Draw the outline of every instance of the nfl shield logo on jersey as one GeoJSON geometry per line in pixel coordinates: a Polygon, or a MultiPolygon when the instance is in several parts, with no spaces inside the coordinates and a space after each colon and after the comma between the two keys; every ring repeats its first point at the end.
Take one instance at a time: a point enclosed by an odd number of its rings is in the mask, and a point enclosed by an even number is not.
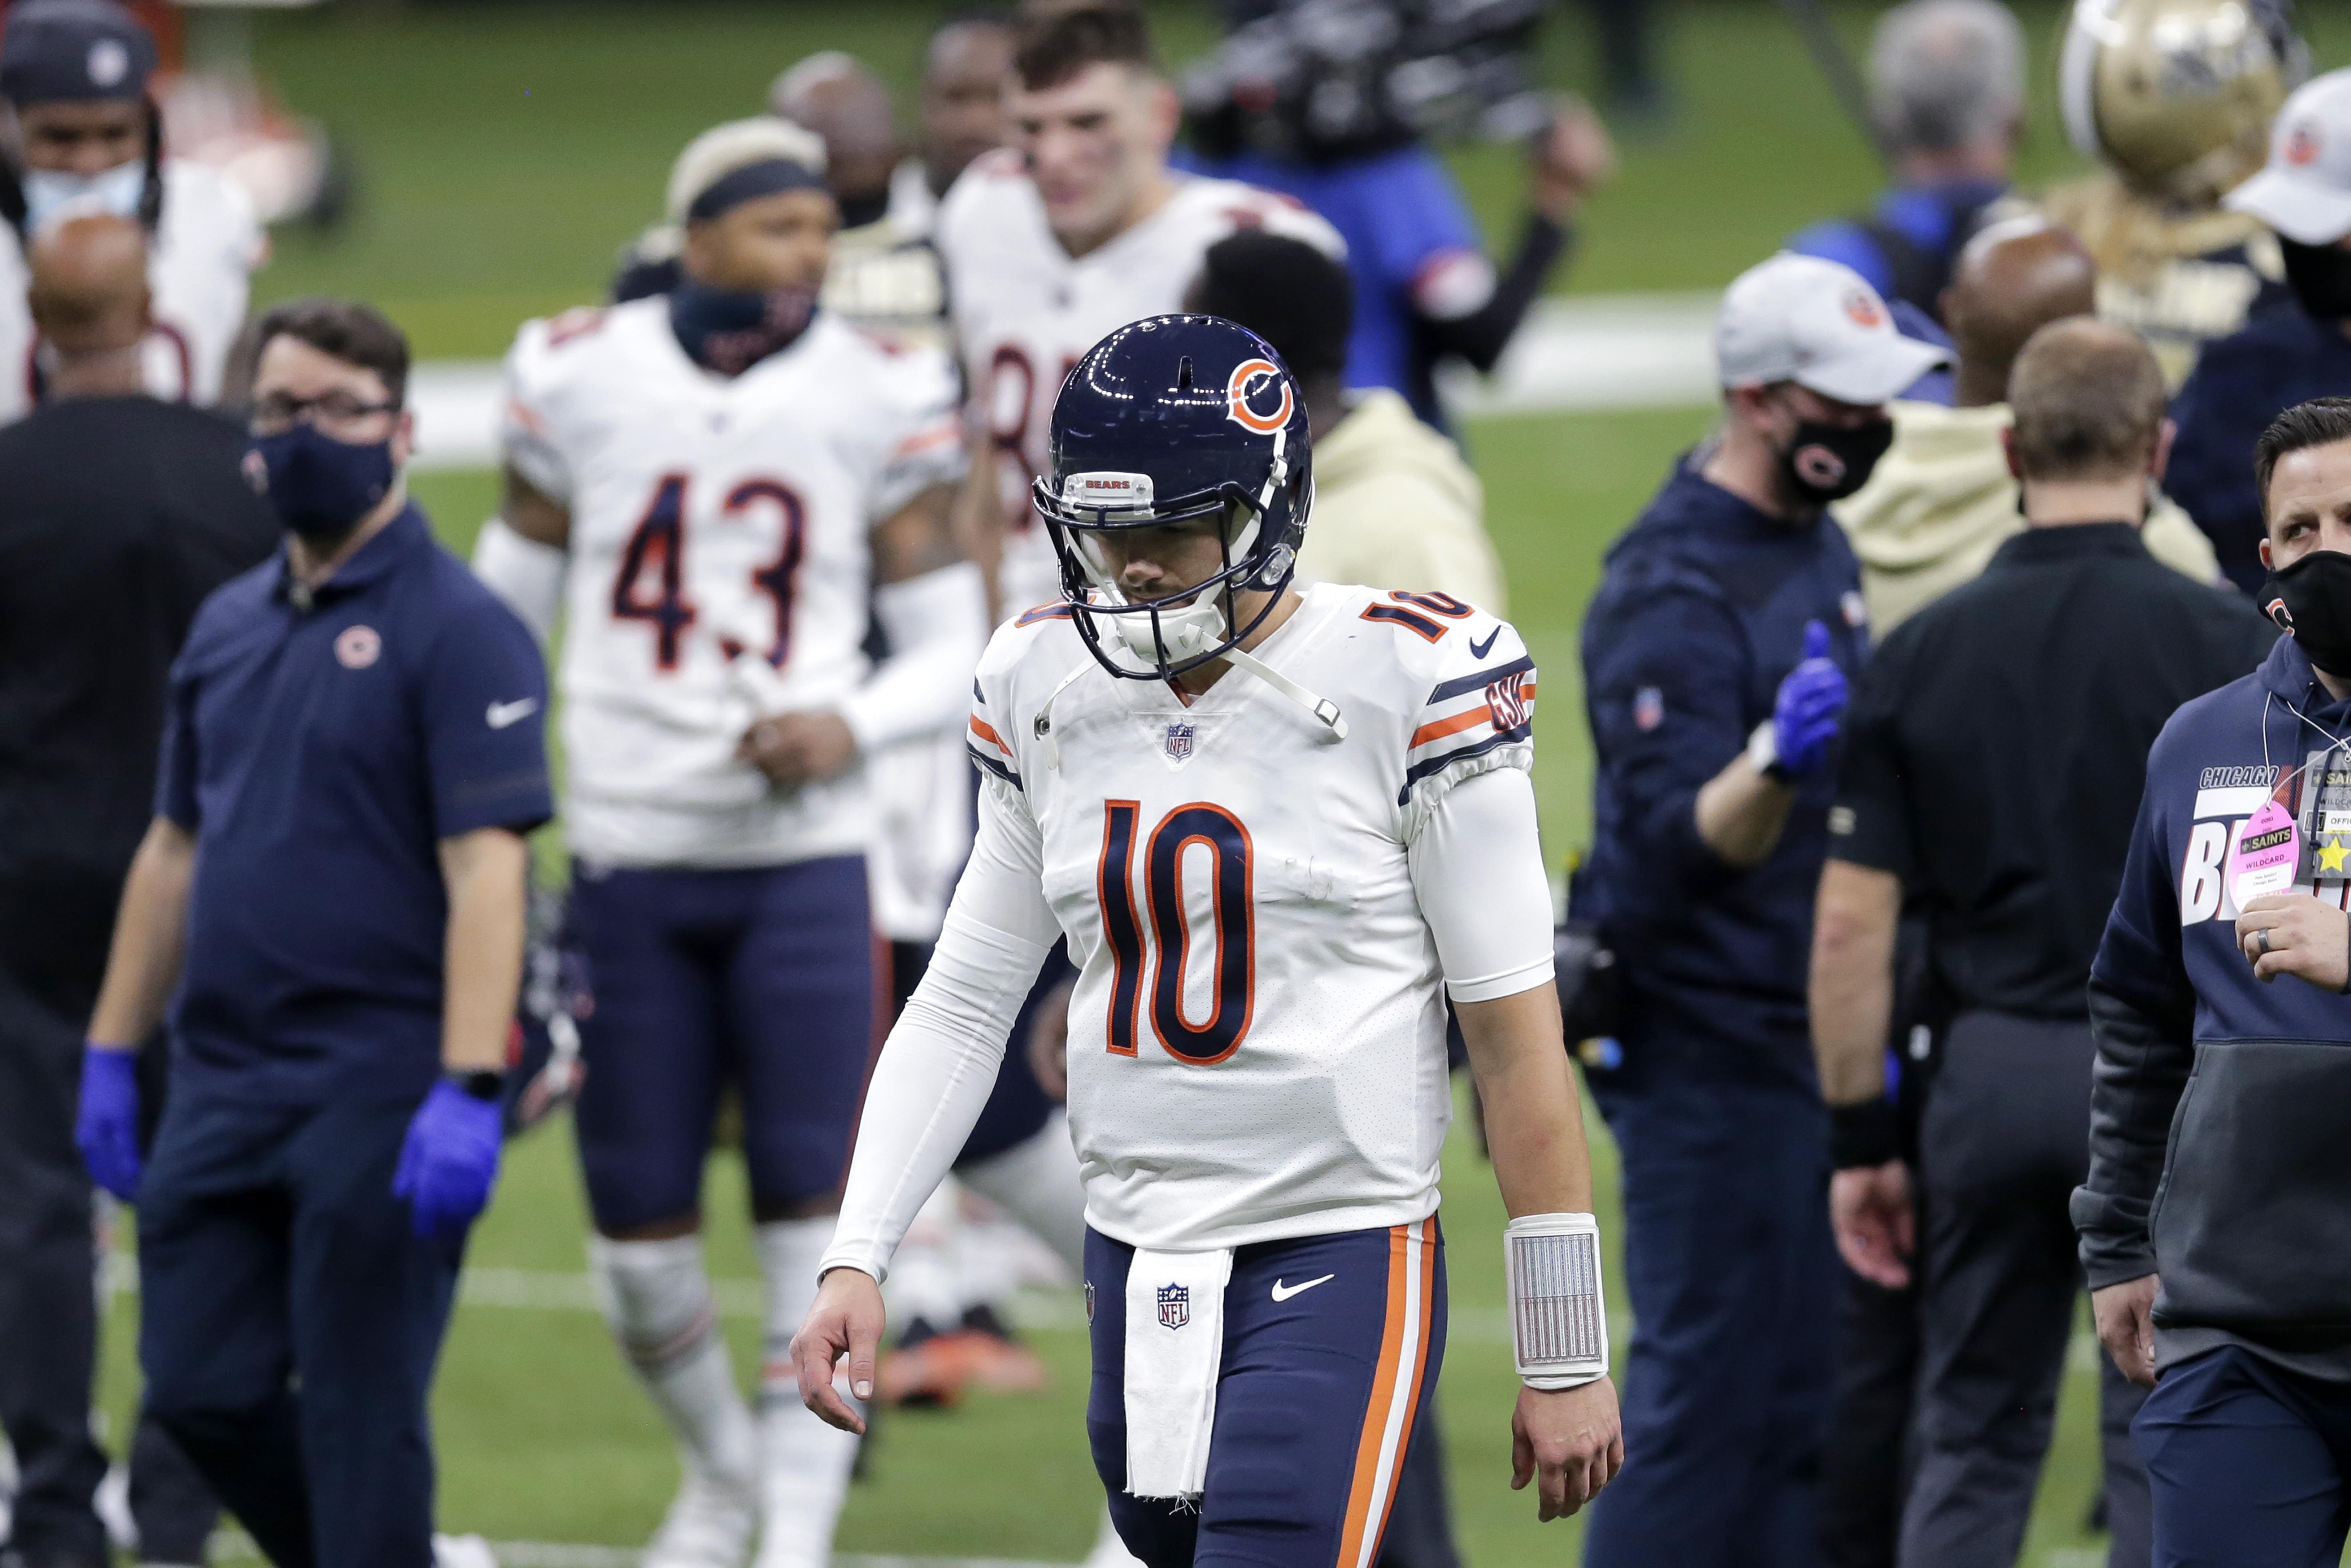
{"type": "Polygon", "coordinates": [[[1165,727],[1165,749],[1170,759],[1179,762],[1186,760],[1193,754],[1196,726],[1185,722],[1174,722],[1165,727]]]}
{"type": "Polygon", "coordinates": [[[1188,1323],[1190,1295],[1189,1286],[1171,1284],[1159,1287],[1156,1291],[1159,1320],[1162,1325],[1173,1330],[1180,1330],[1188,1323]]]}

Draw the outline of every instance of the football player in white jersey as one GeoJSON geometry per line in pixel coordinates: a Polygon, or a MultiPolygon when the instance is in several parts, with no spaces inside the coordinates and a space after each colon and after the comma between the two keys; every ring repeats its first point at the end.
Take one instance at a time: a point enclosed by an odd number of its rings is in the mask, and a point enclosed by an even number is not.
{"type": "Polygon", "coordinates": [[[1088,1429],[1122,1537],[1150,1568],[1262,1562],[1368,1568],[1442,1346],[1446,1307],[1436,1178],[1447,1121],[1444,997],[1458,1009],[1510,1222],[1505,1243],[1520,1396],[1513,1418],[1515,1484],[1537,1483],[1542,1519],[1575,1511],[1622,1459],[1582,1124],[1552,983],[1550,905],[1530,781],[1532,662],[1508,624],[1447,596],[1290,583],[1312,495],[1305,411],[1297,384],[1261,340],[1220,318],[1155,317],[1117,330],[1081,360],[1056,402],[1049,474],[1035,489],[1068,597],[999,629],[979,667],[969,734],[985,777],[979,837],[931,966],[878,1061],[822,1287],[792,1349],[810,1406],[845,1427],[858,1421],[832,1381],[843,1358],[852,1395],[870,1385],[883,1314],[878,1282],[906,1225],[948,1166],[992,1083],[1012,1017],[1052,941],[1065,936],[1080,974],[1069,1012],[1069,1118],[1085,1183],[1094,1380],[1088,1429]]]}
{"type": "Polygon", "coordinates": [[[945,261],[957,349],[998,452],[1003,538],[997,571],[1000,605],[1009,613],[1059,595],[1053,552],[1026,500],[1029,483],[1047,467],[1048,425],[1063,377],[1082,353],[1113,328],[1149,315],[1177,311],[1209,246],[1239,227],[1262,226],[1305,239],[1338,257],[1344,250],[1336,230],[1291,199],[1234,182],[1185,175],[1166,166],[1180,107],[1174,89],[1156,73],[1145,19],[1129,0],[1087,0],[1020,20],[1008,104],[1008,146],[974,161],[948,193],[939,213],[935,240],[945,261]]]}
{"type": "Polygon", "coordinates": [[[622,1350],[680,1437],[686,1479],[645,1560],[659,1568],[737,1563],[760,1517],[760,1568],[815,1568],[825,1562],[856,1445],[810,1415],[796,1397],[786,1343],[813,1293],[873,1036],[872,939],[864,854],[873,819],[861,759],[895,739],[959,724],[986,622],[983,583],[949,540],[948,506],[965,466],[954,370],[943,352],[893,349],[815,306],[838,210],[824,186],[822,143],[789,122],[763,118],[714,128],[685,152],[670,194],[684,234],[681,279],[669,294],[526,325],[508,360],[507,501],[475,564],[546,625],[549,582],[566,583],[560,678],[569,776],[565,823],[576,860],[570,904],[596,1003],[580,1026],[586,1078],[574,1119],[596,1233],[590,1249],[601,1301],[622,1350]],[[730,1082],[739,1095],[758,1251],[770,1294],[767,1391],[756,1426],[731,1377],[701,1253],[700,1190],[719,1092],[730,1082]],[[862,652],[871,608],[893,651],[876,666],[862,652]]]}
{"type": "Polygon", "coordinates": [[[217,172],[198,163],[163,157],[160,113],[147,89],[157,63],[155,43],[144,26],[113,0],[24,0],[9,8],[0,45],[0,94],[15,117],[18,162],[0,165],[0,422],[22,416],[40,395],[41,357],[26,302],[25,246],[29,237],[60,217],[98,211],[139,221],[151,235],[150,273],[154,320],[143,351],[148,389],[159,397],[210,404],[221,397],[225,367],[246,317],[249,275],[266,258],[268,242],[246,197],[217,172]]]}

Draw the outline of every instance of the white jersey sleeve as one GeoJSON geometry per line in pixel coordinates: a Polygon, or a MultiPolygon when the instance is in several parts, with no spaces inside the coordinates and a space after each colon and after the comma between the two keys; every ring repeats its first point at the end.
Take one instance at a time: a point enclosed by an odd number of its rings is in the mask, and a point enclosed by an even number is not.
{"type": "Polygon", "coordinates": [[[1406,741],[1402,798],[1404,838],[1415,891],[1435,941],[1448,994],[1457,1003],[1495,999],[1548,982],[1552,973],[1551,897],[1541,862],[1531,776],[1537,673],[1523,642],[1510,624],[1446,594],[1391,592],[1364,612],[1430,644],[1426,670],[1432,679],[1406,741]],[[1431,641],[1426,632],[1440,625],[1449,628],[1431,641]]]}
{"type": "Polygon", "coordinates": [[[573,336],[597,324],[602,312],[589,308],[524,323],[507,358],[499,435],[504,462],[532,486],[554,500],[569,503],[575,493],[570,461],[560,437],[560,423],[551,404],[558,394],[561,374],[554,358],[557,350],[573,336]]]}
{"type": "Polygon", "coordinates": [[[874,339],[889,358],[883,380],[893,421],[877,434],[882,452],[868,499],[872,519],[878,522],[897,513],[926,489],[959,482],[969,466],[963,438],[959,381],[952,360],[943,350],[922,347],[900,348],[874,339]]]}
{"type": "Polygon", "coordinates": [[[1553,976],[1551,896],[1540,852],[1535,801],[1528,772],[1504,766],[1473,775],[1448,790],[1423,816],[1407,852],[1415,891],[1436,943],[1448,994],[1457,1004],[1493,1000],[1550,983],[1553,976]]]}
{"type": "Polygon", "coordinates": [[[144,352],[151,392],[205,405],[219,402],[226,362],[247,315],[250,274],[266,259],[269,243],[248,198],[235,183],[211,166],[173,159],[165,164],[164,204],[150,269],[155,322],[144,352]]]}
{"type": "Polygon", "coordinates": [[[1399,803],[1405,810],[1405,836],[1408,843],[1417,835],[1423,819],[1451,787],[1472,776],[1505,767],[1531,772],[1533,758],[1532,725],[1537,672],[1523,642],[1510,623],[1446,594],[1393,591],[1366,609],[1365,617],[1391,621],[1405,632],[1426,638],[1425,628],[1449,627],[1448,633],[1431,640],[1435,657],[1426,666],[1434,677],[1406,742],[1404,786],[1399,803]]]}

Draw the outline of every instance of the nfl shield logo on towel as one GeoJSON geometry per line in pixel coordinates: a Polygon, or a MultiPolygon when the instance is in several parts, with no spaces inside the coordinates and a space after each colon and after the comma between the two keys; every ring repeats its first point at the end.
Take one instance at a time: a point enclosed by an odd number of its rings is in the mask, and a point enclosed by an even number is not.
{"type": "Polygon", "coordinates": [[[1165,727],[1165,751],[1172,760],[1181,762],[1192,756],[1196,727],[1192,724],[1184,722],[1174,722],[1165,727]]]}
{"type": "Polygon", "coordinates": [[[1171,1284],[1157,1288],[1156,1296],[1160,1323],[1172,1330],[1180,1330],[1188,1323],[1190,1293],[1188,1286],[1171,1284]]]}

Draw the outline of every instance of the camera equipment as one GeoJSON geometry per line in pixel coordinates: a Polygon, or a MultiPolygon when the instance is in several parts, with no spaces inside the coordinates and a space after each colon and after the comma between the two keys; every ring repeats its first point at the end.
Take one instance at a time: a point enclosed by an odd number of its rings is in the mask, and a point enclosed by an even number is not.
{"type": "Polygon", "coordinates": [[[1188,71],[1181,87],[1193,144],[1207,156],[1224,158],[1249,152],[1319,164],[1373,155],[1426,138],[1479,136],[1501,141],[1531,135],[1548,122],[1551,112],[1532,77],[1532,43],[1549,0],[1284,0],[1271,11],[1235,29],[1211,57],[1188,71]]]}

